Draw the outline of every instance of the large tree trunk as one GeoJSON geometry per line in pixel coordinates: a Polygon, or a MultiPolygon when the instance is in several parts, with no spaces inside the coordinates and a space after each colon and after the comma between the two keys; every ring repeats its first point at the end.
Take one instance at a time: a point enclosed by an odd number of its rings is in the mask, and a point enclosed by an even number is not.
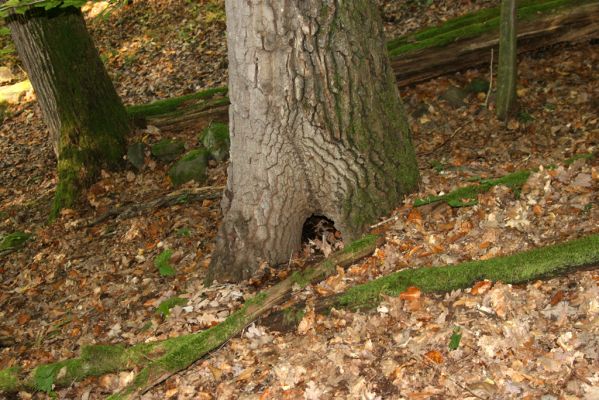
{"type": "Polygon", "coordinates": [[[303,224],[311,215],[322,215],[334,221],[346,241],[354,240],[363,232],[363,228],[398,205],[403,194],[415,189],[418,183],[418,172],[408,126],[384,43],[382,25],[376,4],[372,1],[291,0],[251,1],[226,0],[229,68],[231,155],[227,186],[222,203],[224,216],[209,271],[208,280],[238,280],[250,277],[262,260],[273,264],[287,261],[293,251],[299,248],[303,224]]]}
{"type": "Polygon", "coordinates": [[[44,119],[50,131],[58,161],[58,183],[53,212],[54,217],[62,207],[71,207],[77,201],[81,188],[90,183],[102,168],[120,165],[125,149],[125,136],[129,130],[128,115],[118,96],[93,44],[80,11],[74,8],[56,8],[49,11],[34,8],[23,15],[12,15],[7,19],[17,51],[28,73],[43,113],[44,119]]]}

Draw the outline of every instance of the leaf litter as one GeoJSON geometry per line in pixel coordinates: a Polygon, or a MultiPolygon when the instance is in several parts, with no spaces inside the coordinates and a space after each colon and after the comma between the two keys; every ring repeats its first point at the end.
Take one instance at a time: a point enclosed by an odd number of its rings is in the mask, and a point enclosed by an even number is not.
{"type": "MultiPolygon", "coordinates": [[[[598,232],[599,220],[597,145],[599,141],[599,119],[597,112],[599,55],[594,44],[580,43],[521,56],[519,98],[522,113],[504,126],[495,121],[482,96],[470,95],[457,111],[440,98],[446,87],[464,85],[476,78],[489,79],[485,67],[447,76],[401,90],[411,122],[422,178],[421,191],[409,196],[379,228],[387,241],[369,258],[317,284],[297,289],[292,297],[309,302],[296,332],[276,332],[254,323],[219,350],[142,396],[146,399],[178,398],[313,399],[344,398],[368,399],[491,398],[597,399],[599,395],[599,278],[596,271],[579,271],[569,276],[515,286],[486,281],[446,294],[422,294],[415,286],[397,297],[384,297],[376,310],[361,313],[335,309],[329,316],[317,315],[311,305],[319,298],[399,269],[491,258],[598,232]],[[476,205],[455,208],[441,201],[414,208],[417,199],[442,195],[481,179],[494,179],[519,170],[532,171],[518,195],[502,184],[476,194],[476,205]]],[[[80,346],[93,343],[139,343],[200,331],[221,322],[257,290],[304,265],[303,257],[342,246],[332,238],[317,239],[282,268],[264,266],[265,276],[253,282],[235,285],[217,284],[205,289],[202,284],[220,214],[218,203],[180,204],[124,219],[108,220],[86,229],[78,221],[119,205],[157,198],[173,190],[166,176],[168,165],[150,159],[142,171],[105,172],[89,192],[84,210],[67,210],[53,226],[45,223],[55,184],[54,157],[38,107],[31,102],[11,107],[1,127],[0,237],[17,231],[33,235],[18,251],[2,256],[0,291],[0,369],[18,364],[27,367],[75,356],[80,346]],[[153,261],[168,250],[175,276],[161,276],[153,261]],[[168,312],[156,312],[171,298],[168,312]]],[[[199,1],[189,10],[184,1],[138,1],[106,18],[88,21],[121,97],[128,103],[141,103],[223,84],[226,79],[226,53],[221,1],[199,1]]],[[[381,2],[390,36],[462,13],[481,4],[432,2],[401,6],[399,2],[381,2]]],[[[56,392],[59,398],[102,398],[133,378],[130,372],[88,379],[56,392]]],[[[151,143],[166,137],[180,139],[191,149],[198,132],[164,132],[152,127],[134,132],[134,138],[151,143]]],[[[226,163],[211,165],[209,185],[224,184],[226,163]]],[[[20,398],[42,398],[46,395],[22,393],[20,398]]]]}

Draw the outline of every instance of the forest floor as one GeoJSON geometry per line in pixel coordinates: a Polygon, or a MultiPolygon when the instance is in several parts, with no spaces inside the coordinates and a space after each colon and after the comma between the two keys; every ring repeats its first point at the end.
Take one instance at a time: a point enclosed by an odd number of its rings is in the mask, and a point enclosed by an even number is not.
{"type": "MultiPolygon", "coordinates": [[[[591,269],[555,279],[514,286],[493,282],[446,294],[426,294],[408,299],[386,297],[377,309],[366,313],[339,311],[305,320],[298,332],[281,333],[263,328],[258,321],[206,358],[146,393],[143,399],[325,399],[342,398],[365,399],[599,399],[599,272],[591,269]],[[462,337],[457,350],[449,350],[449,342],[458,329],[462,337]]],[[[313,240],[283,268],[269,268],[260,281],[202,286],[220,216],[219,201],[181,204],[122,219],[109,219],[90,228],[81,223],[119,205],[154,200],[174,190],[166,174],[169,165],[148,158],[142,171],[105,172],[87,194],[84,208],[64,211],[55,224],[46,223],[56,182],[54,155],[35,100],[10,107],[0,127],[0,236],[19,230],[33,235],[18,252],[0,253],[0,369],[15,365],[28,367],[75,356],[81,345],[97,343],[140,343],[202,330],[224,319],[256,291],[302,266],[306,257],[335,244],[313,240]],[[153,260],[167,248],[173,251],[174,278],[160,276],[153,260]],[[164,316],[156,310],[162,301],[177,296],[188,301],[164,316]]],[[[521,112],[504,127],[485,104],[486,93],[473,93],[456,102],[443,100],[450,87],[465,87],[475,78],[489,79],[488,67],[445,76],[402,90],[413,133],[422,179],[420,191],[411,195],[393,212],[394,220],[384,226],[386,240],[374,256],[321,283],[295,292],[293,296],[311,300],[400,269],[492,258],[599,232],[599,46],[586,42],[524,55],[519,58],[518,100],[521,112]],[[413,208],[414,199],[447,192],[481,178],[499,177],[520,169],[534,170],[518,198],[508,187],[498,186],[479,196],[477,205],[455,209],[445,204],[413,208]]],[[[141,0],[104,18],[88,15],[90,28],[120,95],[128,105],[184,94],[226,83],[225,27],[221,1],[141,0]]],[[[410,2],[381,1],[390,38],[498,1],[410,2]]],[[[126,372],[87,379],[56,391],[60,399],[100,399],[129,382],[134,373],[126,372]]],[[[197,131],[169,132],[150,127],[135,131],[130,140],[151,143],[167,137],[181,138],[189,148],[197,146],[197,131]]],[[[223,185],[225,180],[226,163],[212,163],[208,185],[223,185]]],[[[45,394],[20,392],[16,398],[46,398],[45,394]]],[[[6,62],[18,76],[17,60],[8,58],[6,62]]]]}

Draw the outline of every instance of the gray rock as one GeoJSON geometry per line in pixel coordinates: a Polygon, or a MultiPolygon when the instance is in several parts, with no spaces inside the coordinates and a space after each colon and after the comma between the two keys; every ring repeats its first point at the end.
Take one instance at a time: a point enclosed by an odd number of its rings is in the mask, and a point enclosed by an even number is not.
{"type": "Polygon", "coordinates": [[[142,169],[144,165],[145,151],[145,147],[144,143],[139,142],[135,142],[128,146],[127,153],[127,158],[130,163],[138,170],[142,169]]]}
{"type": "Polygon", "coordinates": [[[218,161],[224,161],[229,157],[230,139],[229,134],[228,125],[220,123],[214,123],[202,131],[199,136],[199,139],[204,146],[208,151],[212,158],[218,161]]]}
{"type": "Polygon", "coordinates": [[[459,108],[464,106],[467,104],[463,101],[468,95],[467,91],[459,87],[454,86],[450,86],[439,98],[448,102],[448,104],[455,108],[459,108]]]}
{"type": "Polygon", "coordinates": [[[204,183],[207,178],[206,171],[208,163],[209,155],[208,151],[206,149],[200,148],[188,152],[170,168],[168,174],[174,186],[178,186],[189,181],[194,180],[200,183],[204,183]]]}
{"type": "Polygon", "coordinates": [[[15,80],[16,76],[12,73],[11,69],[5,66],[0,66],[0,84],[10,83],[11,81],[15,80]]]}
{"type": "Polygon", "coordinates": [[[545,394],[541,396],[541,400],[558,400],[558,397],[554,395],[550,394],[545,394]]]}
{"type": "Polygon", "coordinates": [[[414,119],[417,119],[421,117],[429,111],[428,105],[424,103],[421,103],[417,105],[415,109],[411,114],[414,119]]]}
{"type": "Polygon", "coordinates": [[[175,160],[185,151],[185,147],[183,142],[175,140],[167,139],[163,139],[151,146],[151,154],[156,158],[162,161],[166,162],[175,160]]]}

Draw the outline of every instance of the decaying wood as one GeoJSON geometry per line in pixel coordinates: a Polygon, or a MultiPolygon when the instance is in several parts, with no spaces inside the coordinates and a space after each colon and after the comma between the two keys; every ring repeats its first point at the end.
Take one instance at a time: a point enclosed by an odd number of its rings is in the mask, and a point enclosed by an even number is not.
{"type": "Polygon", "coordinates": [[[212,121],[219,122],[228,122],[228,104],[224,105],[219,105],[209,106],[200,109],[190,108],[179,114],[170,114],[162,116],[155,116],[147,118],[146,123],[157,127],[164,130],[174,131],[200,129],[209,125],[212,121]]]}
{"type": "MultiPolygon", "coordinates": [[[[499,40],[498,32],[494,31],[474,38],[457,41],[445,46],[429,48],[408,53],[392,58],[392,65],[396,73],[397,82],[400,87],[428,80],[435,77],[488,63],[489,54],[492,48],[497,52],[499,40]]],[[[599,2],[595,2],[573,8],[569,8],[554,14],[545,15],[526,21],[522,21],[517,24],[517,49],[519,53],[529,52],[560,43],[581,41],[599,37],[599,2]]]]}
{"type": "Polygon", "coordinates": [[[87,222],[86,226],[89,227],[96,225],[111,217],[128,218],[140,214],[142,211],[153,210],[174,205],[208,199],[220,199],[224,186],[214,186],[210,187],[205,187],[189,189],[181,189],[167,194],[158,198],[142,203],[135,203],[125,205],[111,209],[99,216],[87,222]]]}

